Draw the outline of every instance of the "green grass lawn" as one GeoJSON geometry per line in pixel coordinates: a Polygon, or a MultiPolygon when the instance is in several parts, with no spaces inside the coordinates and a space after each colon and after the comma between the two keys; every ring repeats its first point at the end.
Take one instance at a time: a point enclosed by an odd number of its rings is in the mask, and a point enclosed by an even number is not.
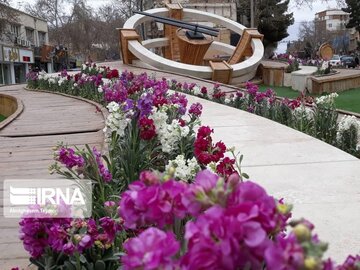
{"type": "MultiPolygon", "coordinates": [[[[355,88],[357,89],[353,89],[342,92],[339,92],[339,97],[335,99],[336,105],[337,108],[353,112],[360,113],[360,88],[355,88]]],[[[298,91],[294,91],[291,87],[273,87],[262,85],[259,86],[260,91],[264,91],[269,88],[273,89],[279,97],[297,98],[298,97],[300,93],[298,91]]]]}
{"type": "Polygon", "coordinates": [[[6,117],[0,114],[0,122],[6,119],[6,117]]]}

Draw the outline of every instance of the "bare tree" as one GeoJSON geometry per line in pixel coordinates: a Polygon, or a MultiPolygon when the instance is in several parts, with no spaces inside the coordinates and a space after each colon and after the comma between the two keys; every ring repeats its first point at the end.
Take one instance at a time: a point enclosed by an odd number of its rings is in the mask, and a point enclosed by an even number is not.
{"type": "MultiPolygon", "coordinates": [[[[331,0],[293,0],[293,1],[296,5],[296,6],[300,7],[306,5],[311,7],[315,2],[320,2],[325,4],[329,2],[331,0]]],[[[336,0],[337,4],[339,7],[343,7],[345,3],[345,0],[336,0]]]]}
{"type": "Polygon", "coordinates": [[[10,33],[8,30],[9,24],[16,24],[18,21],[18,17],[19,15],[17,11],[9,6],[9,1],[7,0],[0,0],[0,38],[6,40],[11,39],[10,33]]]}

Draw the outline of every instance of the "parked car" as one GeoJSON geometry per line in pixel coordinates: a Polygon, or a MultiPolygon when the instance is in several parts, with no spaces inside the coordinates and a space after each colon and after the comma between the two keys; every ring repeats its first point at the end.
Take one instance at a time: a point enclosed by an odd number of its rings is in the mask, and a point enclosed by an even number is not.
{"type": "Polygon", "coordinates": [[[345,56],[347,57],[343,57],[341,63],[342,61],[342,65],[345,67],[350,67],[355,68],[357,65],[354,57],[352,56],[345,56]]]}
{"type": "Polygon", "coordinates": [[[333,66],[340,66],[341,64],[341,60],[339,55],[333,55],[332,59],[330,59],[330,64],[333,66]]]}

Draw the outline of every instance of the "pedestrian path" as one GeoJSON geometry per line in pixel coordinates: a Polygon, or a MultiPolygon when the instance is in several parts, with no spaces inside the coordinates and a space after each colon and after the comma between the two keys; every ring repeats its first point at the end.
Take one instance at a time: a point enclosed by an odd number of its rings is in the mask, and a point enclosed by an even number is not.
{"type": "MultiPolygon", "coordinates": [[[[263,185],[269,193],[279,198],[283,198],[294,205],[293,218],[305,217],[314,223],[319,237],[330,244],[327,254],[341,263],[348,254],[360,254],[360,235],[358,231],[360,224],[360,160],[355,157],[317,139],[275,122],[237,109],[191,96],[189,96],[189,102],[200,102],[203,106],[202,123],[211,126],[215,131],[214,140],[223,140],[229,147],[233,146],[244,155],[243,167],[245,172],[249,174],[251,179],[263,185]]],[[[125,66],[118,62],[102,63],[103,64],[121,70],[127,69],[136,73],[145,72],[159,79],[163,77],[189,83],[193,82],[211,89],[214,83],[174,74],[170,75],[164,72],[134,67],[125,66]]],[[[234,87],[220,86],[223,91],[233,91],[234,87]]]]}
{"type": "MultiPolygon", "coordinates": [[[[11,95],[21,100],[24,106],[23,112],[12,122],[0,131],[0,188],[2,192],[4,179],[34,179],[61,178],[55,175],[49,175],[48,166],[53,163],[53,147],[59,142],[80,146],[87,144],[101,148],[104,139],[102,130],[104,126],[104,118],[100,110],[94,105],[81,100],[54,94],[23,90],[25,85],[0,86],[0,93],[11,95]]],[[[2,214],[3,210],[2,193],[0,197],[0,270],[6,270],[16,266],[24,267],[29,263],[28,256],[19,239],[19,232],[18,219],[5,219],[2,214]]]]}

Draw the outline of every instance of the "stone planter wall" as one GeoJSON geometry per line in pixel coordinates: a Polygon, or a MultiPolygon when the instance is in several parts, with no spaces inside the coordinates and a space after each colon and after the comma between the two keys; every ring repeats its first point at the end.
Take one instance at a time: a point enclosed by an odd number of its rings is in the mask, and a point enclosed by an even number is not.
{"type": "Polygon", "coordinates": [[[284,73],[284,77],[283,86],[287,87],[291,87],[292,77],[291,73],[284,73]]]}

